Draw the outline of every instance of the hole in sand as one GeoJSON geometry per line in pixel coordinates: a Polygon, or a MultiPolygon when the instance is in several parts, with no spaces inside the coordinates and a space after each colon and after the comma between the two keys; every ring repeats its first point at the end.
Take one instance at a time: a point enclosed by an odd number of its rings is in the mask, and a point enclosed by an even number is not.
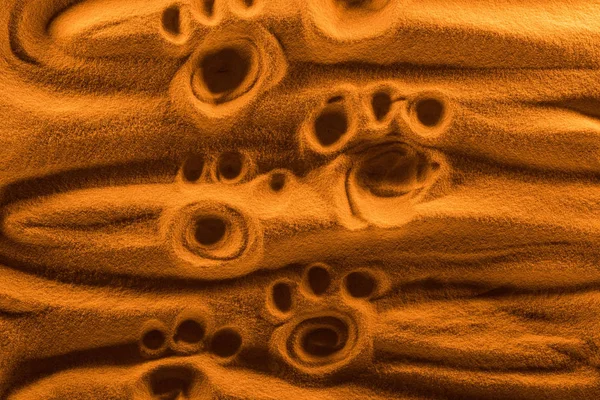
{"type": "Polygon", "coordinates": [[[240,87],[248,75],[251,67],[251,55],[241,52],[233,48],[225,48],[208,54],[200,61],[200,67],[202,71],[202,78],[207,89],[214,94],[222,94],[231,92],[240,87]]]}
{"type": "Polygon", "coordinates": [[[442,119],[444,112],[444,105],[439,100],[431,98],[423,99],[418,101],[415,106],[415,111],[418,119],[420,123],[428,127],[433,127],[440,123],[442,119]]]}
{"type": "Polygon", "coordinates": [[[338,109],[324,110],[316,119],[314,125],[315,135],[319,143],[323,146],[330,146],[336,143],[348,130],[348,121],[344,112],[338,109]]]}
{"type": "Polygon", "coordinates": [[[160,349],[164,344],[166,339],[165,334],[161,331],[157,329],[152,329],[144,334],[142,339],[142,343],[147,349],[154,350],[160,349]]]}
{"type": "Polygon", "coordinates": [[[254,3],[254,0],[243,0],[244,5],[248,8],[252,7],[254,3]]]}
{"type": "Polygon", "coordinates": [[[202,156],[195,155],[189,157],[185,162],[182,169],[183,176],[185,180],[192,182],[197,181],[201,176],[203,171],[204,165],[204,160],[202,156]]]}
{"type": "Polygon", "coordinates": [[[303,320],[294,326],[287,339],[286,344],[289,354],[294,360],[306,366],[321,366],[334,363],[341,361],[352,354],[348,351],[353,348],[356,343],[358,333],[356,326],[350,317],[347,322],[335,316],[319,316],[303,320]],[[352,324],[353,328],[349,328],[348,322],[352,324]]]}
{"type": "Polygon", "coordinates": [[[389,0],[335,0],[338,5],[343,8],[349,10],[372,11],[376,11],[381,9],[388,4],[389,0]]]}
{"type": "Polygon", "coordinates": [[[284,186],[286,181],[286,175],[283,173],[273,173],[271,176],[270,183],[270,187],[273,191],[277,192],[283,189],[284,186]]]}
{"type": "Polygon", "coordinates": [[[284,282],[281,282],[274,285],[272,289],[272,296],[273,302],[275,306],[278,310],[282,312],[286,312],[290,310],[292,306],[292,294],[290,285],[284,282]]]}
{"type": "Polygon", "coordinates": [[[151,374],[149,383],[151,392],[152,395],[161,400],[179,400],[189,397],[194,378],[193,370],[183,367],[169,367],[159,369],[151,374]]]}
{"type": "Polygon", "coordinates": [[[242,339],[239,333],[234,330],[230,328],[225,328],[216,332],[213,336],[210,346],[210,351],[218,356],[223,357],[228,357],[232,356],[237,353],[240,348],[242,343],[242,339]]]}
{"type": "Polygon", "coordinates": [[[202,323],[195,320],[189,319],[181,322],[177,328],[176,333],[174,338],[175,342],[181,342],[190,343],[194,344],[200,342],[203,338],[205,333],[205,329],[202,323]]]}
{"type": "Polygon", "coordinates": [[[181,34],[181,20],[180,10],[177,5],[172,5],[164,10],[162,16],[161,22],[164,30],[170,35],[177,36],[181,34]]]}
{"type": "Polygon", "coordinates": [[[213,15],[214,11],[214,4],[215,0],[201,0],[202,2],[203,12],[204,12],[206,16],[210,17],[213,15]]]}
{"type": "Polygon", "coordinates": [[[313,266],[308,270],[307,277],[308,284],[312,292],[316,295],[320,295],[326,292],[329,287],[331,283],[331,278],[329,272],[325,267],[319,266],[313,266]]]}
{"type": "Polygon", "coordinates": [[[414,191],[420,189],[429,169],[429,164],[425,158],[413,149],[403,146],[395,146],[378,153],[367,159],[360,165],[357,177],[361,185],[368,189],[373,194],[380,197],[393,197],[405,195],[414,191]]]}
{"type": "Polygon", "coordinates": [[[221,218],[215,217],[204,217],[197,220],[196,224],[195,237],[198,243],[205,246],[210,246],[215,244],[222,240],[226,234],[227,226],[225,222],[221,218]]]}
{"type": "Polygon", "coordinates": [[[361,271],[356,271],[351,273],[346,277],[345,282],[345,287],[348,292],[352,297],[361,298],[370,297],[368,296],[372,295],[376,288],[376,283],[375,278],[368,273],[361,271]]]}
{"type": "Polygon", "coordinates": [[[241,175],[244,165],[244,159],[243,155],[237,152],[227,152],[220,155],[217,165],[217,168],[219,177],[228,180],[233,180],[241,175]]]}
{"type": "Polygon", "coordinates": [[[307,331],[302,338],[302,344],[301,344],[303,351],[312,356],[321,357],[327,357],[339,351],[345,346],[346,342],[342,337],[341,339],[337,331],[329,327],[320,327],[307,331]]]}
{"type": "Polygon", "coordinates": [[[375,118],[380,122],[389,112],[391,107],[392,101],[390,97],[387,93],[383,92],[378,92],[373,95],[372,99],[371,104],[375,118]]]}

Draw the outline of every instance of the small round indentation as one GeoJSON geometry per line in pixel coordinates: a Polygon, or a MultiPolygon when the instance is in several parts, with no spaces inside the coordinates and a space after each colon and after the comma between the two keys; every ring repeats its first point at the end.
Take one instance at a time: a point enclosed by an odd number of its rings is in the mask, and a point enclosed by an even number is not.
{"type": "Polygon", "coordinates": [[[182,170],[183,177],[186,181],[193,182],[197,181],[202,175],[204,168],[205,163],[203,157],[198,155],[193,155],[188,158],[184,163],[182,170]]]}
{"type": "Polygon", "coordinates": [[[204,325],[200,322],[192,319],[188,319],[183,321],[178,325],[174,338],[174,342],[182,342],[186,343],[193,344],[200,342],[204,337],[205,333],[205,329],[204,325]]]}
{"type": "Polygon", "coordinates": [[[178,36],[182,33],[181,30],[181,15],[180,8],[176,5],[171,5],[163,11],[161,19],[162,26],[165,32],[173,36],[178,36]]]}
{"type": "Polygon", "coordinates": [[[153,329],[146,332],[143,336],[142,341],[142,345],[146,348],[150,350],[157,350],[164,346],[166,339],[164,332],[158,329],[153,329]]]}
{"type": "Polygon", "coordinates": [[[227,224],[222,219],[217,217],[208,216],[200,218],[196,221],[195,232],[195,238],[198,243],[204,246],[211,246],[216,244],[223,240],[227,231],[227,224]]]}
{"type": "Polygon", "coordinates": [[[285,173],[277,172],[272,174],[270,178],[269,185],[272,191],[277,192],[278,192],[284,188],[286,181],[286,177],[285,173]]]}
{"type": "Polygon", "coordinates": [[[200,67],[202,71],[202,79],[207,89],[214,94],[222,94],[232,92],[242,84],[248,75],[252,63],[252,59],[250,55],[235,48],[224,48],[205,55],[200,62],[200,67]]]}
{"type": "Polygon", "coordinates": [[[359,298],[364,298],[368,297],[372,295],[376,289],[377,285],[376,281],[374,277],[368,273],[363,271],[356,271],[347,275],[345,279],[345,286],[347,291],[352,297],[359,298]]]}
{"type": "Polygon", "coordinates": [[[323,266],[317,265],[309,268],[308,272],[306,277],[308,286],[312,292],[316,295],[321,295],[325,293],[329,287],[331,283],[331,278],[328,269],[323,266]]]}
{"type": "Polygon", "coordinates": [[[210,345],[211,352],[220,357],[230,357],[236,354],[239,350],[242,344],[242,339],[240,334],[236,331],[231,328],[224,328],[214,333],[210,345]]]}
{"type": "Polygon", "coordinates": [[[388,114],[391,108],[392,101],[388,93],[382,92],[378,92],[373,95],[371,102],[371,104],[375,118],[379,121],[383,120],[388,114]]]}
{"type": "Polygon", "coordinates": [[[211,17],[214,13],[214,6],[215,0],[201,0],[202,2],[202,10],[207,17],[211,17]]]}
{"type": "Polygon", "coordinates": [[[217,162],[217,172],[219,179],[231,181],[241,176],[244,169],[244,157],[241,153],[232,151],[233,152],[226,152],[221,154],[217,162]]]}
{"type": "Polygon", "coordinates": [[[139,347],[141,354],[146,357],[155,358],[164,354],[168,346],[166,333],[167,329],[161,321],[157,320],[149,320],[144,325],[140,334],[139,347]]]}
{"type": "Polygon", "coordinates": [[[342,349],[345,345],[345,341],[341,339],[337,332],[329,327],[320,327],[306,332],[302,339],[302,349],[309,355],[317,357],[325,357],[330,356],[342,349]]]}
{"type": "Polygon", "coordinates": [[[427,127],[433,127],[439,124],[443,118],[444,114],[444,104],[437,99],[433,98],[425,98],[417,101],[414,106],[416,115],[419,122],[423,125],[427,127]]]}
{"type": "Polygon", "coordinates": [[[248,8],[252,7],[254,4],[254,0],[243,0],[244,5],[248,8]]]}
{"type": "Polygon", "coordinates": [[[292,293],[291,288],[289,284],[285,282],[279,282],[274,285],[272,289],[272,300],[274,305],[276,309],[284,313],[290,311],[292,307],[292,293]]]}
{"type": "Polygon", "coordinates": [[[314,132],[319,144],[326,147],[331,146],[337,142],[347,133],[348,127],[348,120],[343,109],[335,108],[325,110],[315,119],[314,128],[314,132]]]}

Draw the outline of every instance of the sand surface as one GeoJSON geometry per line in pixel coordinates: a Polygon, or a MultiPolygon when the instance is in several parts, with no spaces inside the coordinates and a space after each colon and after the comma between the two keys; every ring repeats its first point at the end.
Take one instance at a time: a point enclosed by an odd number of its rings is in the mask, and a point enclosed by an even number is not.
{"type": "Polygon", "coordinates": [[[600,400],[600,1],[589,0],[1,0],[0,15],[0,399],[174,400],[197,399],[441,400],[486,399],[535,400],[600,400]]]}

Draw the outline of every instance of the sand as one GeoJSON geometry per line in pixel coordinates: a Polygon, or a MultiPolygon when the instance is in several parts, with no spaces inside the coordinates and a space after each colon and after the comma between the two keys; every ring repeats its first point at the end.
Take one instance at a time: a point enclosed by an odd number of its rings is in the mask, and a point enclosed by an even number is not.
{"type": "Polygon", "coordinates": [[[600,2],[592,0],[2,0],[0,18],[0,399],[37,399],[164,400],[207,399],[437,400],[442,399],[598,400],[600,393],[600,2]]]}

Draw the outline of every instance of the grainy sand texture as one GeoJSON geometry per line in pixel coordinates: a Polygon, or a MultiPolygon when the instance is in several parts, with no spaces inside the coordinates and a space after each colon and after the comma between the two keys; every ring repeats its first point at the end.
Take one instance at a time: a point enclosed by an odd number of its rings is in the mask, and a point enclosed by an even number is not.
{"type": "Polygon", "coordinates": [[[0,399],[17,400],[600,400],[600,0],[0,0],[0,399]]]}

